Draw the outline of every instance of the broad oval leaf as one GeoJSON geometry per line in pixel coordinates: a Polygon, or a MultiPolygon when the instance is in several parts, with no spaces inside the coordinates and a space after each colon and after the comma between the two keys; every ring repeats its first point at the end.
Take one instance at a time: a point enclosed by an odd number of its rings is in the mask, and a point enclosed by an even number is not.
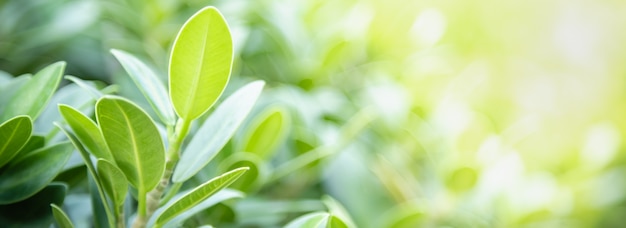
{"type": "Polygon", "coordinates": [[[165,156],[164,145],[157,127],[147,113],[134,104],[127,100],[119,97],[105,96],[98,101],[96,105],[96,115],[103,136],[112,154],[116,164],[125,175],[131,185],[140,190],[146,192],[154,188],[160,180],[165,168],[165,156]]]}
{"type": "Polygon", "coordinates": [[[124,68],[138,88],[149,102],[159,117],[166,125],[173,126],[176,120],[175,115],[170,102],[167,91],[164,85],[152,69],[134,56],[121,50],[112,49],[111,52],[124,68]]]}
{"type": "Polygon", "coordinates": [[[182,118],[189,121],[197,118],[209,109],[221,95],[229,80],[233,58],[233,47],[232,40],[228,25],[219,11],[213,7],[205,7],[188,19],[179,32],[174,42],[170,58],[169,69],[169,78],[170,96],[176,113],[182,118]]]}
{"type": "Polygon", "coordinates": [[[193,176],[209,163],[225,145],[248,115],[260,95],[265,83],[262,81],[254,81],[241,88],[226,99],[218,106],[203,124],[192,139],[182,155],[173,175],[173,182],[184,182],[193,176]]]}
{"type": "Polygon", "coordinates": [[[5,122],[0,125],[0,167],[2,167],[15,157],[28,141],[31,136],[32,132],[32,123],[30,117],[22,115],[13,118],[5,122]]]}
{"type": "Polygon", "coordinates": [[[10,163],[5,169],[0,176],[0,204],[6,204],[19,201],[29,197],[36,193],[50,183],[56,175],[60,172],[72,153],[73,147],[69,142],[65,142],[40,149],[10,163]]]}
{"type": "Polygon", "coordinates": [[[55,204],[60,205],[64,202],[68,187],[65,184],[53,182],[46,186],[40,191],[26,199],[12,204],[4,205],[0,205],[0,224],[4,227],[50,227],[54,220],[53,213],[49,206],[51,204],[55,204]]]}
{"type": "Polygon", "coordinates": [[[102,158],[109,161],[114,161],[113,157],[103,137],[99,127],[88,117],[79,111],[67,105],[59,104],[58,109],[61,114],[79,140],[87,149],[92,154],[97,158],[102,158]]]}
{"type": "Polygon", "coordinates": [[[52,209],[52,213],[59,227],[64,228],[73,228],[74,226],[66,213],[58,206],[53,203],[53,204],[50,205],[52,209]]]}
{"type": "Polygon", "coordinates": [[[277,147],[282,141],[285,138],[289,123],[289,116],[287,111],[277,106],[268,109],[265,111],[254,120],[250,129],[246,135],[242,143],[241,150],[242,151],[254,153],[265,159],[271,158],[277,147]]]}
{"type": "Polygon", "coordinates": [[[127,194],[128,188],[128,183],[122,171],[112,163],[106,160],[102,159],[98,159],[97,163],[97,167],[98,173],[104,189],[110,197],[114,203],[117,208],[124,205],[123,204],[127,194]]]}
{"type": "Polygon", "coordinates": [[[29,115],[34,121],[37,117],[41,113],[59,85],[66,63],[64,62],[57,62],[46,67],[34,75],[20,90],[16,92],[8,103],[0,119],[0,121],[8,119],[18,115],[29,115]]]}
{"type": "Polygon", "coordinates": [[[156,221],[156,226],[160,227],[161,226],[178,215],[186,211],[200,203],[215,193],[231,184],[247,171],[248,167],[241,167],[228,172],[216,177],[197,187],[192,190],[173,203],[165,209],[162,214],[160,214],[156,221]]]}

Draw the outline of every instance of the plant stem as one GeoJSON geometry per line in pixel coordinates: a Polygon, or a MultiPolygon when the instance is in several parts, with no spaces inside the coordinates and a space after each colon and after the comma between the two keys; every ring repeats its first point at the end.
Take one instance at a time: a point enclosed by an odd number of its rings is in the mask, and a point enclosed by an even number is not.
{"type": "Polygon", "coordinates": [[[145,213],[143,217],[141,214],[141,200],[140,203],[139,214],[133,225],[133,228],[142,228],[146,226],[147,221],[158,208],[163,193],[169,184],[170,179],[176,164],[180,157],[180,148],[185,138],[188,133],[191,121],[180,119],[176,125],[175,134],[169,140],[169,146],[167,152],[165,171],[159,183],[152,191],[148,192],[146,198],[145,213]]]}

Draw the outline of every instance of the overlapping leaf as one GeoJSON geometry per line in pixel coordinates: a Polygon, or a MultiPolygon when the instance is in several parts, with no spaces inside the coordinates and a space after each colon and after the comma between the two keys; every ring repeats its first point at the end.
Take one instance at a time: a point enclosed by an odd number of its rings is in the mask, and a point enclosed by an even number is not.
{"type": "Polygon", "coordinates": [[[6,120],[18,115],[29,115],[33,120],[36,119],[43,110],[57,88],[60,82],[66,63],[64,62],[58,62],[48,66],[40,71],[14,94],[0,117],[0,121],[6,120]]]}
{"type": "Polygon", "coordinates": [[[152,189],[157,185],[163,174],[165,167],[165,155],[164,146],[159,131],[150,117],[136,105],[125,99],[111,96],[105,96],[98,101],[96,105],[96,114],[101,131],[117,165],[127,178],[131,185],[142,191],[148,191],[152,189]]]}
{"type": "Polygon", "coordinates": [[[186,181],[207,165],[224,146],[232,136],[250,112],[256,101],[260,95],[264,85],[263,81],[256,81],[246,85],[238,90],[226,99],[209,117],[200,128],[190,142],[183,154],[173,175],[173,182],[179,182],[186,181]]]}
{"type": "Polygon", "coordinates": [[[15,157],[24,145],[27,144],[32,132],[32,123],[30,117],[22,115],[13,118],[0,125],[0,168],[6,164],[15,157]]]}

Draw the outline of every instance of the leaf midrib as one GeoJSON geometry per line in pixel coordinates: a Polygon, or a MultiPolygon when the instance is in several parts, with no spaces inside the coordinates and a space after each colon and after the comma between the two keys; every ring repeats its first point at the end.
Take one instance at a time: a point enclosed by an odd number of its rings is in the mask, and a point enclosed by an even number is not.
{"type": "Polygon", "coordinates": [[[11,144],[12,141],[16,133],[19,128],[20,124],[21,126],[22,121],[20,120],[14,128],[15,129],[11,132],[10,136],[0,151],[0,154],[4,154],[5,151],[9,144],[11,144]]]}
{"type": "Polygon", "coordinates": [[[189,102],[188,101],[185,105],[185,109],[187,116],[184,118],[188,118],[192,113],[191,107],[196,100],[196,95],[198,88],[198,82],[202,74],[204,66],[204,59],[206,52],[205,47],[206,49],[209,33],[210,21],[209,19],[207,23],[206,30],[204,31],[204,35],[202,44],[200,60],[200,64],[198,64],[198,68],[197,73],[192,79],[192,84],[191,84],[193,89],[191,90],[189,102]]]}
{"type": "Polygon", "coordinates": [[[135,133],[132,128],[130,119],[126,114],[126,113],[121,106],[117,101],[113,101],[116,106],[121,112],[120,112],[124,118],[126,122],[126,125],[128,129],[131,136],[130,138],[132,143],[134,157],[132,158],[137,166],[138,186],[138,187],[141,191],[144,188],[142,170],[142,164],[139,158],[139,155],[137,145],[135,138],[135,133]]]}

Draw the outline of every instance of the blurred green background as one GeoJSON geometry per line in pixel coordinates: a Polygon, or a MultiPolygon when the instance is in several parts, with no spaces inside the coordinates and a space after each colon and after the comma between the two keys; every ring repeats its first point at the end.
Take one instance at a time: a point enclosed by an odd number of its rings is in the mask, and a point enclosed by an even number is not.
{"type": "Polygon", "coordinates": [[[261,106],[280,105],[292,114],[287,136],[278,148],[277,154],[266,162],[273,167],[326,145],[332,145],[332,154],[250,192],[242,204],[234,208],[236,226],[266,227],[284,224],[285,218],[318,208],[316,200],[326,193],[342,203],[359,227],[623,227],[623,217],[626,213],[626,168],[623,142],[626,124],[626,2],[613,0],[498,1],[494,0],[440,1],[372,0],[298,1],[276,0],[243,1],[163,0],[150,1],[128,0],[0,0],[0,70],[15,76],[36,71],[46,65],[59,60],[68,61],[67,74],[121,85],[121,94],[138,99],[142,98],[109,52],[112,47],[141,56],[166,78],[169,49],[178,30],[187,18],[204,6],[214,5],[223,13],[231,28],[235,45],[235,62],[230,91],[253,79],[262,79],[268,82],[261,106]]]}

